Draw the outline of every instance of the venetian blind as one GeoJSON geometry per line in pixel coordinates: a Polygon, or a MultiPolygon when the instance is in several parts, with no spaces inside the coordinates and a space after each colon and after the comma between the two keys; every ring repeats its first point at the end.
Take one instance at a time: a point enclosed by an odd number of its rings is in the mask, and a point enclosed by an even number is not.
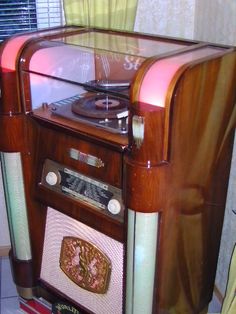
{"type": "Polygon", "coordinates": [[[62,0],[22,0],[18,1],[14,0],[0,0],[0,42],[12,35],[16,33],[45,28],[59,26],[64,24],[64,18],[62,0]]]}

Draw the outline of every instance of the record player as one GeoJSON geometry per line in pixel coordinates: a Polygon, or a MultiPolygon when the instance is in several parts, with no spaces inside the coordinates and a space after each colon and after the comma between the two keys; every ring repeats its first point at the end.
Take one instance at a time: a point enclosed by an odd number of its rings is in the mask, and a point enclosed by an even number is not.
{"type": "Polygon", "coordinates": [[[0,140],[0,146],[12,242],[11,258],[14,277],[20,296],[27,299],[38,297],[50,302],[65,302],[82,313],[146,314],[157,313],[203,313],[212,297],[224,212],[231,157],[235,120],[236,48],[206,43],[131,32],[68,26],[24,34],[12,38],[1,46],[1,81],[0,120],[4,135],[0,140]]]}
{"type": "Polygon", "coordinates": [[[108,131],[121,134],[128,134],[128,108],[129,102],[127,98],[123,98],[102,93],[96,93],[88,92],[83,94],[70,97],[51,104],[51,108],[52,114],[58,115],[76,121],[88,124],[94,126],[98,128],[102,128],[108,131]]]}

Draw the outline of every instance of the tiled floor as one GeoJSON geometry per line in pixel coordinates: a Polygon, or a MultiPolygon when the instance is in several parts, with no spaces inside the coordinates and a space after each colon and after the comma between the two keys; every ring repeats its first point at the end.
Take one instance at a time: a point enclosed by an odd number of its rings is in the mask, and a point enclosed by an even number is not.
{"type": "Polygon", "coordinates": [[[0,277],[1,281],[0,290],[0,314],[17,314],[22,313],[19,308],[17,293],[15,286],[12,280],[10,267],[9,260],[7,257],[1,257],[0,260],[0,277]]]}
{"type": "MultiPolygon", "coordinates": [[[[0,299],[0,314],[22,314],[22,313],[19,308],[17,293],[15,286],[12,280],[11,272],[10,268],[9,259],[6,257],[0,257],[0,280],[1,278],[0,294],[1,298],[0,299]]],[[[213,297],[213,299],[209,307],[208,313],[220,313],[220,304],[216,298],[217,297],[213,297]]]]}

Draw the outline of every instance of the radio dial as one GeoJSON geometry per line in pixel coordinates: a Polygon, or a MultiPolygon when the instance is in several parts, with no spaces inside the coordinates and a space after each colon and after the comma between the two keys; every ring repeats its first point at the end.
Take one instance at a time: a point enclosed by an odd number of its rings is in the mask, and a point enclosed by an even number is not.
{"type": "Polygon", "coordinates": [[[48,172],[45,179],[47,183],[48,184],[52,186],[56,185],[59,179],[58,175],[54,172],[50,171],[51,172],[48,172]]]}
{"type": "Polygon", "coordinates": [[[120,202],[116,199],[111,199],[109,202],[107,207],[109,212],[114,215],[115,215],[119,214],[121,210],[121,206],[120,202]]]}

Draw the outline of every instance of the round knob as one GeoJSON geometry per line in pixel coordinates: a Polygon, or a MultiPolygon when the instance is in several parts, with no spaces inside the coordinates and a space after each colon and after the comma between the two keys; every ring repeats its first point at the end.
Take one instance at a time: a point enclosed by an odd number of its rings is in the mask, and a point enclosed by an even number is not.
{"type": "Polygon", "coordinates": [[[115,215],[119,214],[121,210],[121,206],[120,202],[116,199],[111,199],[109,202],[107,207],[109,212],[115,215]]]}
{"type": "Polygon", "coordinates": [[[48,184],[52,186],[57,184],[58,180],[58,176],[55,172],[49,171],[51,172],[48,172],[45,179],[48,184]]]}

